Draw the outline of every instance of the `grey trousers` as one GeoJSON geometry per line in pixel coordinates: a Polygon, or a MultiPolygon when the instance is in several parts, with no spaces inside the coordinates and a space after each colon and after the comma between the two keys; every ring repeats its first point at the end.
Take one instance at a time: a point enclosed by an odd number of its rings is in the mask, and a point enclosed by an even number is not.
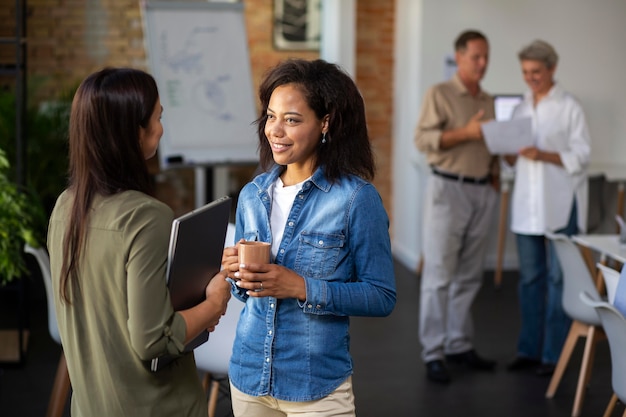
{"type": "Polygon", "coordinates": [[[429,178],[426,192],[422,242],[424,259],[421,281],[419,332],[420,341],[423,347],[422,358],[425,362],[438,359],[443,359],[444,355],[464,352],[473,348],[473,324],[470,309],[482,282],[485,255],[489,230],[492,224],[497,195],[492,185],[476,185],[447,179],[431,174],[429,178]]]}

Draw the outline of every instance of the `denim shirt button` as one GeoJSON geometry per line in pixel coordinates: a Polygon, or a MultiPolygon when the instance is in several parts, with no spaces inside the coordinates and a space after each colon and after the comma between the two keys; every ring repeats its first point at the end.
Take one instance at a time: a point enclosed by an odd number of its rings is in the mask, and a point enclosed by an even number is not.
{"type": "Polygon", "coordinates": [[[271,303],[270,306],[271,309],[275,308],[274,307],[274,303],[271,303]]]}
{"type": "Polygon", "coordinates": [[[318,304],[317,306],[316,304],[316,309],[321,309],[322,307],[322,306],[318,304]]]}
{"type": "Polygon", "coordinates": [[[294,222],[292,221],[290,221],[289,224],[290,227],[293,227],[294,226],[294,222]]]}
{"type": "Polygon", "coordinates": [[[270,358],[269,357],[264,360],[268,363],[270,362],[270,358]]]}
{"type": "Polygon", "coordinates": [[[303,199],[305,197],[301,194],[299,195],[298,196],[299,199],[303,199]]]}
{"type": "Polygon", "coordinates": [[[280,253],[284,253],[285,251],[285,249],[281,249],[280,252],[280,253]]]}
{"type": "Polygon", "coordinates": [[[312,308],[312,304],[308,304],[307,307],[308,308],[312,308]]]}
{"type": "Polygon", "coordinates": [[[321,247],[322,246],[324,245],[324,241],[323,240],[319,240],[318,243],[321,247]]]}
{"type": "Polygon", "coordinates": [[[272,330],[269,330],[268,333],[270,335],[272,335],[273,331],[272,333],[272,330]]]}

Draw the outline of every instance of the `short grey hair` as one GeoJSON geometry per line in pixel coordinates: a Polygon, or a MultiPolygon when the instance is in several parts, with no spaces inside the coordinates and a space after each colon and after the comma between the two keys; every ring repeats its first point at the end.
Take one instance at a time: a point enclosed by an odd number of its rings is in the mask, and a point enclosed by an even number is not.
{"type": "Polygon", "coordinates": [[[518,54],[519,61],[526,60],[530,60],[539,61],[545,64],[547,68],[551,68],[555,67],[558,61],[558,55],[552,45],[542,40],[536,40],[522,49],[518,54]]]}

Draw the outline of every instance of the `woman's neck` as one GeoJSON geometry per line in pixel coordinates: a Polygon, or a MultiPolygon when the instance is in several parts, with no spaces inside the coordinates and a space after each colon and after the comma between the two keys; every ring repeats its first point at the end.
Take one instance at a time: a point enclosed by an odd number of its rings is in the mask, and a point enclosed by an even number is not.
{"type": "Polygon", "coordinates": [[[297,184],[302,182],[311,177],[314,170],[311,166],[296,166],[295,163],[287,166],[284,172],[280,176],[282,182],[284,186],[289,186],[297,184]]]}

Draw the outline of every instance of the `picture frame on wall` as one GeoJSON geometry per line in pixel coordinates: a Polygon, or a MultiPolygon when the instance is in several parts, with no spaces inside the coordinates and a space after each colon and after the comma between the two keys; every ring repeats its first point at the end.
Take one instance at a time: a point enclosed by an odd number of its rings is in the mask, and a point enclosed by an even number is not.
{"type": "Polygon", "coordinates": [[[273,24],[273,41],[275,49],[280,50],[319,50],[320,46],[321,32],[321,26],[320,22],[321,12],[321,0],[273,0],[274,21],[273,24]]]}

